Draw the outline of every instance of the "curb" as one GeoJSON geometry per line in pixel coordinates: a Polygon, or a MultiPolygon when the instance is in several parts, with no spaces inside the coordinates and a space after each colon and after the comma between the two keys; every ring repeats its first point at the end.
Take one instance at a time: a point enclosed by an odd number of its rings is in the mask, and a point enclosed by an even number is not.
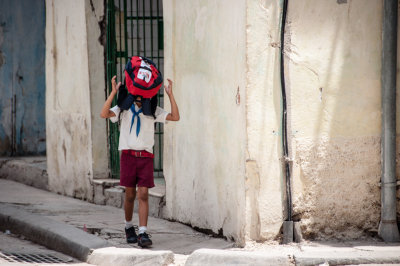
{"type": "Polygon", "coordinates": [[[279,253],[281,254],[274,253],[274,254],[263,252],[234,251],[229,251],[209,249],[198,249],[191,254],[188,258],[186,262],[185,266],[191,266],[224,265],[263,265],[279,266],[280,265],[293,265],[289,256],[285,254],[279,253]]]}
{"type": "Polygon", "coordinates": [[[347,249],[335,249],[328,251],[324,250],[312,251],[276,251],[270,250],[262,252],[258,251],[231,251],[208,249],[199,249],[193,252],[187,259],[185,266],[203,266],[226,265],[249,265],[247,266],[260,265],[297,265],[301,266],[308,265],[366,265],[371,264],[375,265],[379,264],[394,265],[392,264],[400,265],[400,255],[397,250],[388,251],[378,250],[373,251],[367,249],[350,251],[347,249]]]}
{"type": "Polygon", "coordinates": [[[296,254],[294,257],[295,261],[295,265],[303,266],[308,265],[319,265],[323,264],[336,265],[348,265],[371,264],[400,264],[400,254],[394,254],[394,252],[387,252],[383,251],[377,252],[372,254],[367,251],[360,251],[356,253],[343,251],[341,252],[326,252],[309,252],[305,254],[296,254]]]}
{"type": "Polygon", "coordinates": [[[23,210],[8,205],[0,204],[0,229],[5,230],[9,230],[14,233],[20,234],[37,243],[70,256],[74,257],[82,261],[86,261],[87,257],[94,249],[111,246],[108,242],[96,236],[87,233],[81,230],[69,225],[55,221],[49,218],[32,214],[23,210]]]}
{"type": "Polygon", "coordinates": [[[100,266],[119,265],[138,265],[145,266],[162,265],[166,265],[170,264],[174,262],[174,253],[171,251],[154,251],[144,250],[132,248],[124,248],[108,247],[94,250],[88,257],[87,261],[88,263],[100,266]]]}
{"type": "Polygon", "coordinates": [[[74,227],[51,219],[47,217],[36,215],[16,207],[0,203],[0,230],[9,230],[13,233],[24,235],[28,239],[34,242],[86,262],[97,265],[139,265],[143,266],[162,265],[167,265],[174,262],[174,253],[171,251],[154,251],[130,248],[119,248],[113,247],[105,240],[99,237],[92,235],[74,227]]]}

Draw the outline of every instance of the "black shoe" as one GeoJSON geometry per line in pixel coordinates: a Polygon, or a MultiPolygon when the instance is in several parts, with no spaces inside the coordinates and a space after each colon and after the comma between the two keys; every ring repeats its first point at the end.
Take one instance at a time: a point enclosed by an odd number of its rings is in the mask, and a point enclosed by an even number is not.
{"type": "Polygon", "coordinates": [[[127,243],[137,243],[137,236],[136,232],[137,226],[133,226],[127,229],[125,228],[126,237],[127,243]]]}
{"type": "Polygon", "coordinates": [[[141,234],[139,234],[138,239],[138,245],[143,248],[144,247],[148,247],[152,245],[152,243],[151,238],[150,240],[151,235],[149,235],[145,232],[141,234]]]}

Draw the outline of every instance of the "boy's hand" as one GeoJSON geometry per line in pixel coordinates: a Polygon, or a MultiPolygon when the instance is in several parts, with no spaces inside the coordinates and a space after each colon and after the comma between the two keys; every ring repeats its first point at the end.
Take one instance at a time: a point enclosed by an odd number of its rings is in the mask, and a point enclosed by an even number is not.
{"type": "Polygon", "coordinates": [[[168,96],[172,95],[172,88],[173,82],[169,79],[167,79],[168,83],[168,84],[165,88],[165,90],[168,96]]]}
{"type": "Polygon", "coordinates": [[[112,92],[116,94],[117,93],[119,88],[120,88],[121,84],[121,83],[120,81],[117,85],[116,82],[116,76],[113,76],[112,81],[112,92]]]}

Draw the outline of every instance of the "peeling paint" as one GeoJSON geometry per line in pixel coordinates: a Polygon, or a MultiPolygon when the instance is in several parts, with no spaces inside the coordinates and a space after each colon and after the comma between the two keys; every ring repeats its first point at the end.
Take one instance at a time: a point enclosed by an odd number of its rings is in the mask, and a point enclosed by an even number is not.
{"type": "Polygon", "coordinates": [[[45,139],[45,69],[44,65],[45,55],[45,10],[44,1],[31,1],[29,8],[25,8],[25,1],[19,1],[5,0],[0,2],[0,10],[6,10],[0,14],[0,90],[1,94],[0,103],[0,141],[1,145],[0,155],[33,155],[44,154],[46,146],[42,144],[45,139]]]}
{"type": "Polygon", "coordinates": [[[322,139],[295,138],[296,154],[293,177],[294,183],[293,196],[294,211],[296,219],[300,221],[304,237],[310,239],[316,238],[337,237],[356,239],[362,236],[364,232],[375,230],[379,224],[380,210],[380,190],[378,186],[381,170],[380,159],[380,137],[364,137],[360,138],[354,138],[330,140],[326,138],[322,139]]]}
{"type": "Polygon", "coordinates": [[[260,238],[261,234],[260,229],[261,225],[260,216],[259,202],[260,184],[260,174],[257,162],[253,160],[247,160],[246,163],[246,217],[246,231],[247,239],[257,240],[261,240],[260,238]]]}

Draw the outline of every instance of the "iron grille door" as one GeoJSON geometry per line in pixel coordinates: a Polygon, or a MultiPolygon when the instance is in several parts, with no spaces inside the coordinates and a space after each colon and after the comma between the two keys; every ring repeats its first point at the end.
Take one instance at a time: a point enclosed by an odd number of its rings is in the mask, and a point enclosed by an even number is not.
{"type": "MultiPolygon", "coordinates": [[[[123,72],[129,56],[144,56],[153,60],[162,73],[164,66],[163,41],[163,19],[162,0],[107,0],[107,77],[108,93],[112,91],[111,84],[111,79],[115,74],[119,81],[123,80],[123,72]]],[[[119,154],[118,149],[119,131],[117,123],[108,123],[110,158],[111,174],[113,178],[119,178],[119,154]]],[[[161,177],[163,168],[162,164],[163,140],[163,126],[160,122],[155,124],[154,167],[155,176],[161,177]]],[[[159,105],[163,107],[164,87],[157,93],[159,105]]],[[[116,105],[116,98],[112,104],[116,105]]]]}

